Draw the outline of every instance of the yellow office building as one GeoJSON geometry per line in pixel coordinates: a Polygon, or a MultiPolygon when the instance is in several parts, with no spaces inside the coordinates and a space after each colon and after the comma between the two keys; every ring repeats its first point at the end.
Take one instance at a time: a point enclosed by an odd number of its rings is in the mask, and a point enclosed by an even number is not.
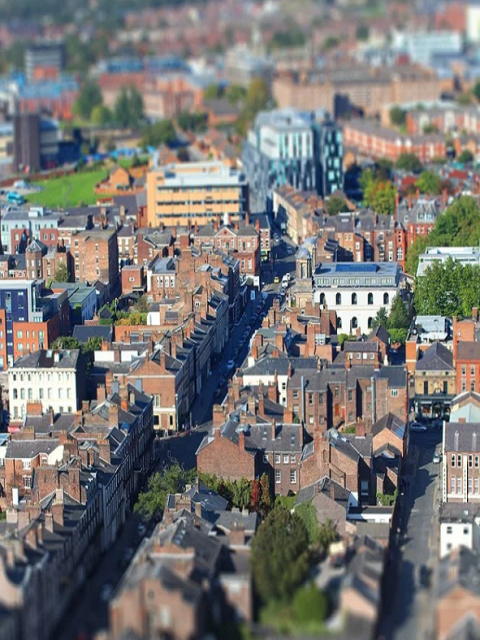
{"type": "Polygon", "coordinates": [[[147,224],[152,227],[157,227],[162,223],[166,226],[186,226],[189,221],[191,225],[203,225],[213,220],[221,220],[226,213],[231,221],[235,221],[243,218],[249,207],[248,183],[242,173],[219,162],[189,162],[157,167],[154,163],[147,175],[147,224]]]}

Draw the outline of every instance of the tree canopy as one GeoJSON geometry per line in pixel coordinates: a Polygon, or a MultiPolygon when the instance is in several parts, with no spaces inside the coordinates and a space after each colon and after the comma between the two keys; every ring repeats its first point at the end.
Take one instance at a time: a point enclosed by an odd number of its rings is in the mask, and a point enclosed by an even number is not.
{"type": "Polygon", "coordinates": [[[464,164],[473,162],[474,161],[474,157],[473,153],[469,150],[465,148],[460,154],[457,159],[460,163],[464,163],[464,164]]]}
{"type": "Polygon", "coordinates": [[[378,178],[372,170],[365,170],[360,179],[360,184],[363,190],[363,200],[364,206],[372,208],[375,212],[390,215],[394,213],[395,209],[395,204],[396,190],[392,182],[386,179],[378,178]]]}
{"type": "Polygon", "coordinates": [[[196,475],[196,469],[186,470],[178,463],[175,463],[161,472],[156,472],[149,478],[147,488],[144,492],[140,493],[134,507],[134,511],[146,519],[154,517],[160,518],[165,507],[168,494],[180,493],[184,491],[187,484],[194,482],[196,475]]]}
{"type": "Polygon", "coordinates": [[[141,95],[135,87],[128,88],[124,87],[123,86],[116,101],[114,109],[114,119],[117,124],[124,128],[130,127],[137,128],[144,116],[144,110],[143,99],[141,95]]]}
{"type": "Polygon", "coordinates": [[[470,315],[473,307],[480,307],[480,266],[464,265],[450,258],[444,263],[435,260],[426,270],[424,275],[416,278],[414,297],[414,303],[417,314],[426,315],[461,316],[465,317],[470,315]]]}
{"type": "Polygon", "coordinates": [[[436,195],[441,193],[443,184],[440,176],[436,172],[432,171],[423,171],[416,182],[417,187],[421,193],[425,193],[431,195],[436,195]]]}
{"type": "Polygon", "coordinates": [[[172,144],[176,139],[176,131],[171,120],[165,119],[164,120],[160,120],[144,128],[142,142],[143,146],[148,146],[157,147],[163,144],[168,145],[172,144]]]}
{"type": "Polygon", "coordinates": [[[348,207],[345,200],[338,196],[333,196],[329,198],[326,204],[328,215],[336,215],[342,212],[348,211],[348,207]]]}
{"type": "Polygon", "coordinates": [[[93,109],[103,103],[102,93],[100,87],[94,82],[90,80],[87,80],[82,87],[76,100],[73,106],[74,113],[85,120],[89,121],[91,117],[93,109]]]}
{"type": "Polygon", "coordinates": [[[399,169],[416,173],[420,172],[422,170],[423,166],[421,162],[418,157],[414,154],[406,153],[401,153],[396,163],[397,170],[399,169]]]}
{"type": "Polygon", "coordinates": [[[285,509],[274,509],[260,526],[251,546],[251,563],[253,578],[257,592],[264,603],[272,600],[285,602],[292,597],[295,591],[306,579],[309,569],[309,542],[306,527],[299,516],[291,513],[285,509]]]}
{"type": "Polygon", "coordinates": [[[401,107],[397,106],[393,106],[390,110],[389,114],[390,116],[390,121],[393,125],[400,126],[404,125],[406,121],[406,112],[401,107]]]}

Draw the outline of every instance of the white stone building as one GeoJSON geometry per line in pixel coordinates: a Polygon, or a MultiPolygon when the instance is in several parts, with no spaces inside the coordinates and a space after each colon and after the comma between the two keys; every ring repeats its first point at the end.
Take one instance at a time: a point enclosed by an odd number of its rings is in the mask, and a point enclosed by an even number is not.
{"type": "Polygon", "coordinates": [[[11,420],[20,420],[27,414],[27,403],[38,402],[42,404],[42,412],[46,412],[51,409],[56,413],[73,413],[78,409],[79,401],[83,396],[78,387],[83,388],[86,373],[78,370],[80,351],[76,350],[40,350],[18,359],[8,371],[9,389],[9,408],[11,420]]]}
{"type": "Polygon", "coordinates": [[[363,333],[369,333],[373,320],[382,306],[389,313],[393,300],[399,291],[401,271],[398,263],[394,262],[378,263],[322,263],[318,265],[313,276],[314,283],[313,302],[322,305],[326,305],[328,309],[337,311],[337,333],[354,334],[358,328],[363,333]]]}

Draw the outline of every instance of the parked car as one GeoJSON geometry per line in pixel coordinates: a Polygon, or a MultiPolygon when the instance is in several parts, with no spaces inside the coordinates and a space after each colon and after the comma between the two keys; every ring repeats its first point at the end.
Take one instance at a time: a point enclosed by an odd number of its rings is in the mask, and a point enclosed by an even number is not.
{"type": "Polygon", "coordinates": [[[435,452],[434,456],[433,457],[433,463],[437,464],[440,463],[441,459],[441,457],[439,453],[435,452]]]}
{"type": "Polygon", "coordinates": [[[276,284],[280,282],[280,279],[278,275],[275,275],[274,278],[274,283],[276,284]]]}
{"type": "Polygon", "coordinates": [[[233,369],[235,365],[234,361],[233,359],[229,359],[227,363],[227,368],[229,371],[233,369]]]}
{"type": "Polygon", "coordinates": [[[426,425],[423,424],[418,422],[412,422],[411,424],[410,422],[410,427],[411,431],[419,432],[423,432],[427,431],[427,429],[426,425]]]}

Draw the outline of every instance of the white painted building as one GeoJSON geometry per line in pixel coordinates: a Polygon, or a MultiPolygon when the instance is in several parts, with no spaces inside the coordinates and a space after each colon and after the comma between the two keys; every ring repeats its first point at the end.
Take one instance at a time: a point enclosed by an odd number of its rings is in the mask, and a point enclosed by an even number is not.
{"type": "Polygon", "coordinates": [[[440,515],[440,558],[444,557],[462,545],[470,549],[480,549],[480,509],[479,505],[453,503],[442,504],[440,515]]]}
{"type": "Polygon", "coordinates": [[[417,277],[425,275],[425,271],[436,262],[446,263],[449,258],[452,258],[454,261],[459,262],[463,265],[480,266],[480,247],[427,247],[425,253],[420,254],[417,270],[417,277]]]}
{"type": "Polygon", "coordinates": [[[42,403],[42,411],[46,412],[52,409],[56,413],[72,413],[77,410],[79,403],[79,392],[78,368],[79,350],[40,350],[18,359],[8,371],[10,420],[21,420],[27,413],[27,403],[38,402],[42,403]]]}
{"type": "Polygon", "coordinates": [[[313,302],[319,304],[337,312],[337,327],[338,333],[355,333],[358,327],[362,333],[368,333],[371,328],[373,320],[381,308],[385,308],[389,314],[393,300],[399,291],[401,270],[397,262],[377,263],[322,263],[317,266],[314,276],[314,283],[313,302]]]}

